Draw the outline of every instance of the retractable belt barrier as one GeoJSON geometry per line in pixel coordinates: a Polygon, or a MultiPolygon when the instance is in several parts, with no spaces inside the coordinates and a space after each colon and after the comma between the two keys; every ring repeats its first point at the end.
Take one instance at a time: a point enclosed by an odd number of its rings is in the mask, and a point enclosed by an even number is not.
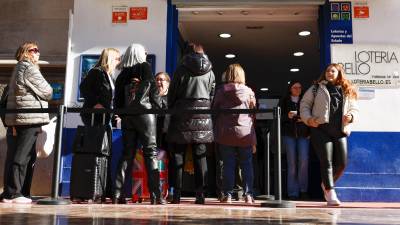
{"type": "Polygon", "coordinates": [[[94,113],[97,114],[112,113],[118,115],[129,115],[152,114],[157,114],[161,115],[170,114],[208,114],[213,115],[222,113],[223,114],[246,114],[269,113],[273,113],[273,120],[275,124],[276,151],[276,155],[275,159],[277,167],[274,171],[274,175],[276,183],[275,197],[280,203],[282,200],[281,163],[281,144],[280,123],[281,111],[280,107],[276,107],[273,109],[199,109],[185,110],[163,109],[133,109],[129,108],[117,109],[94,109],[70,107],[66,107],[61,105],[57,108],[51,108],[11,109],[0,109],[0,115],[6,114],[25,113],[44,113],[57,114],[57,123],[55,136],[54,155],[54,161],[52,183],[52,195],[50,199],[46,199],[42,201],[38,201],[38,204],[54,205],[69,204],[69,202],[59,198],[59,182],[62,139],[62,132],[64,125],[64,113],[86,113],[90,114],[94,113]]]}

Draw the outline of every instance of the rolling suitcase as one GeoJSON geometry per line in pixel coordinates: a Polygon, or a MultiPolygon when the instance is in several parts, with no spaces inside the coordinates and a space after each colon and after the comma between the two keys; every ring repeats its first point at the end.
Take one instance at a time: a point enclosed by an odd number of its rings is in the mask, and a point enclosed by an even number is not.
{"type": "MultiPolygon", "coordinates": [[[[132,200],[135,204],[137,202],[141,203],[144,200],[150,199],[150,196],[148,188],[147,170],[146,170],[143,156],[143,152],[140,148],[136,154],[133,164],[132,175],[133,180],[132,193],[132,200]]],[[[168,194],[168,160],[165,154],[167,153],[163,150],[160,150],[158,156],[158,164],[160,176],[160,184],[162,197],[165,198],[168,194]]]]}
{"type": "MultiPolygon", "coordinates": [[[[110,154],[110,145],[107,131],[108,127],[104,125],[93,126],[94,115],[92,114],[92,126],[79,126],[75,138],[72,151],[73,153],[71,169],[70,192],[70,198],[72,201],[77,200],[84,200],[105,202],[105,198],[107,183],[108,161],[108,157],[110,154]]],[[[105,122],[105,116],[103,113],[103,125],[105,122]]]]}
{"type": "Polygon", "coordinates": [[[102,156],[90,154],[74,154],[72,161],[70,195],[71,200],[77,199],[82,200],[97,201],[101,200],[102,202],[106,201],[104,197],[107,179],[107,164],[108,160],[106,156],[102,156]]]}

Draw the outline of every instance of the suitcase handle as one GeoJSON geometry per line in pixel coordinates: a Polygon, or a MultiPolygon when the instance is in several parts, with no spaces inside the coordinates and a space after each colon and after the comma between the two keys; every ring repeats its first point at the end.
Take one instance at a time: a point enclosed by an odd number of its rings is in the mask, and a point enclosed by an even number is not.
{"type": "MultiPolygon", "coordinates": [[[[94,113],[92,113],[91,116],[91,126],[94,126],[94,113]]],[[[105,124],[105,113],[101,114],[103,115],[103,122],[102,120],[104,126],[105,124]]]]}

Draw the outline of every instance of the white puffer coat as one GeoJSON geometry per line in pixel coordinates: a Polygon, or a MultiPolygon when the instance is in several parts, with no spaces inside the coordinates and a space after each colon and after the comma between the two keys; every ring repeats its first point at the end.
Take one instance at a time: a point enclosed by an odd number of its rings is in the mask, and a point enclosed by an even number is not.
{"type": "MultiPolygon", "coordinates": [[[[302,121],[306,124],[311,117],[316,118],[319,124],[329,123],[330,107],[330,101],[331,101],[329,93],[326,87],[327,81],[321,81],[315,93],[315,89],[314,85],[309,88],[305,93],[301,101],[300,106],[300,113],[302,121]]],[[[356,99],[351,99],[344,95],[343,111],[342,109],[343,115],[350,113],[353,117],[352,122],[347,124],[342,123],[342,130],[348,137],[351,132],[351,124],[357,120],[358,114],[358,108],[356,99]]]]}
{"type": "MultiPolygon", "coordinates": [[[[39,108],[48,108],[48,101],[51,100],[53,90],[49,83],[44,78],[36,65],[26,60],[23,60],[18,62],[13,72],[9,85],[9,92],[7,104],[7,109],[16,109],[39,108]]],[[[5,118],[7,126],[29,125],[40,124],[45,124],[49,123],[49,117],[48,113],[19,113],[15,114],[7,114],[5,118]]]]}

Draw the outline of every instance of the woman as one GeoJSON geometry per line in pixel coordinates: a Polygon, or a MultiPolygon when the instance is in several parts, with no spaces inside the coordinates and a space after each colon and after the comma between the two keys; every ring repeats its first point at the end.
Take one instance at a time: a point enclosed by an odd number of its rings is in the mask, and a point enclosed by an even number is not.
{"type": "MultiPolygon", "coordinates": [[[[182,184],[182,176],[184,160],[184,154],[188,146],[191,145],[193,155],[194,165],[196,196],[195,204],[205,204],[204,192],[206,187],[207,172],[206,151],[206,143],[211,143],[213,139],[212,125],[211,116],[206,114],[172,114],[168,131],[167,140],[175,146],[173,155],[176,178],[175,183],[175,191],[172,203],[179,204],[180,200],[182,184]]],[[[169,89],[168,98],[168,104],[170,109],[180,110],[191,109],[209,109],[214,96],[215,86],[215,77],[213,72],[211,63],[204,51],[201,45],[190,43],[185,50],[183,59],[175,72],[169,89]]]]}
{"type": "MultiPolygon", "coordinates": [[[[35,145],[38,133],[43,125],[49,123],[49,117],[48,113],[18,113],[14,114],[7,114],[5,118],[6,125],[8,126],[7,133],[7,143],[8,147],[4,173],[4,185],[3,202],[14,203],[31,203],[30,194],[30,190],[36,156],[35,145]]],[[[26,42],[17,49],[15,57],[18,62],[12,75],[9,85],[9,92],[7,108],[10,109],[48,108],[48,100],[51,100],[53,90],[49,84],[44,78],[41,73],[38,65],[40,54],[38,46],[35,42],[26,42]]]]}
{"type": "Polygon", "coordinates": [[[322,181],[321,185],[328,205],[335,206],[342,204],[337,197],[334,187],[335,182],[341,177],[347,164],[347,138],[351,132],[350,128],[352,124],[358,116],[358,109],[356,103],[357,93],[350,81],[345,78],[345,74],[343,68],[340,64],[330,64],[325,71],[320,77],[317,84],[308,89],[301,101],[300,108],[300,114],[301,118],[308,126],[312,127],[311,132],[311,142],[320,160],[320,165],[322,181]]]}
{"type": "MultiPolygon", "coordinates": [[[[161,100],[161,105],[162,109],[167,109],[168,107],[167,100],[167,96],[170,83],[170,78],[167,72],[160,72],[156,74],[155,78],[156,84],[161,100]]],[[[168,127],[169,119],[169,115],[158,115],[157,118],[157,145],[161,148],[165,149],[167,147],[166,140],[166,134],[168,127]]]]}
{"type": "MultiPolygon", "coordinates": [[[[245,202],[250,204],[254,203],[253,192],[253,183],[254,177],[253,173],[252,156],[253,150],[256,144],[256,135],[253,122],[253,116],[249,114],[218,114],[216,118],[215,135],[215,140],[219,145],[219,151],[222,157],[223,163],[223,188],[224,196],[221,200],[221,202],[231,203],[235,179],[236,158],[238,157],[243,177],[245,202]]],[[[245,73],[242,67],[238,64],[231,64],[225,72],[224,79],[226,83],[219,88],[216,93],[213,106],[214,109],[248,109],[255,108],[256,102],[254,93],[250,88],[245,85],[245,73]]]]}
{"type": "MultiPolygon", "coordinates": [[[[105,48],[102,52],[96,65],[90,70],[85,78],[80,85],[80,92],[84,98],[83,108],[92,108],[99,109],[103,108],[107,109],[111,109],[114,96],[114,84],[112,78],[117,65],[119,64],[120,58],[119,50],[112,48],[105,48]]],[[[107,133],[110,144],[112,141],[111,118],[109,114],[104,115],[102,114],[95,114],[92,120],[92,114],[81,113],[81,118],[85,126],[101,126],[108,125],[107,133]]],[[[112,198],[111,159],[111,148],[107,163],[107,174],[106,191],[105,196],[112,198]]]]}
{"type": "Polygon", "coordinates": [[[289,199],[296,199],[300,197],[302,199],[307,199],[308,183],[308,171],[309,149],[309,128],[301,121],[299,112],[300,106],[300,101],[302,97],[302,86],[300,82],[296,81],[292,81],[289,85],[287,94],[281,100],[279,104],[282,111],[282,129],[283,143],[286,150],[287,164],[287,190],[289,199]]]}
{"type": "MultiPolygon", "coordinates": [[[[139,115],[131,115],[121,116],[123,147],[123,152],[118,164],[115,182],[115,187],[113,199],[113,203],[125,203],[125,199],[123,193],[126,175],[130,175],[132,170],[132,164],[139,142],[143,147],[143,152],[148,178],[148,185],[150,196],[151,204],[166,204],[165,200],[162,198],[160,190],[160,181],[157,154],[156,133],[156,118],[154,114],[141,114],[139,115]]],[[[127,49],[119,66],[121,72],[116,81],[116,97],[114,103],[115,108],[128,108],[133,111],[138,110],[157,108],[161,108],[161,102],[152,72],[151,65],[146,62],[146,52],[143,46],[138,44],[132,44],[127,49]]]]}

